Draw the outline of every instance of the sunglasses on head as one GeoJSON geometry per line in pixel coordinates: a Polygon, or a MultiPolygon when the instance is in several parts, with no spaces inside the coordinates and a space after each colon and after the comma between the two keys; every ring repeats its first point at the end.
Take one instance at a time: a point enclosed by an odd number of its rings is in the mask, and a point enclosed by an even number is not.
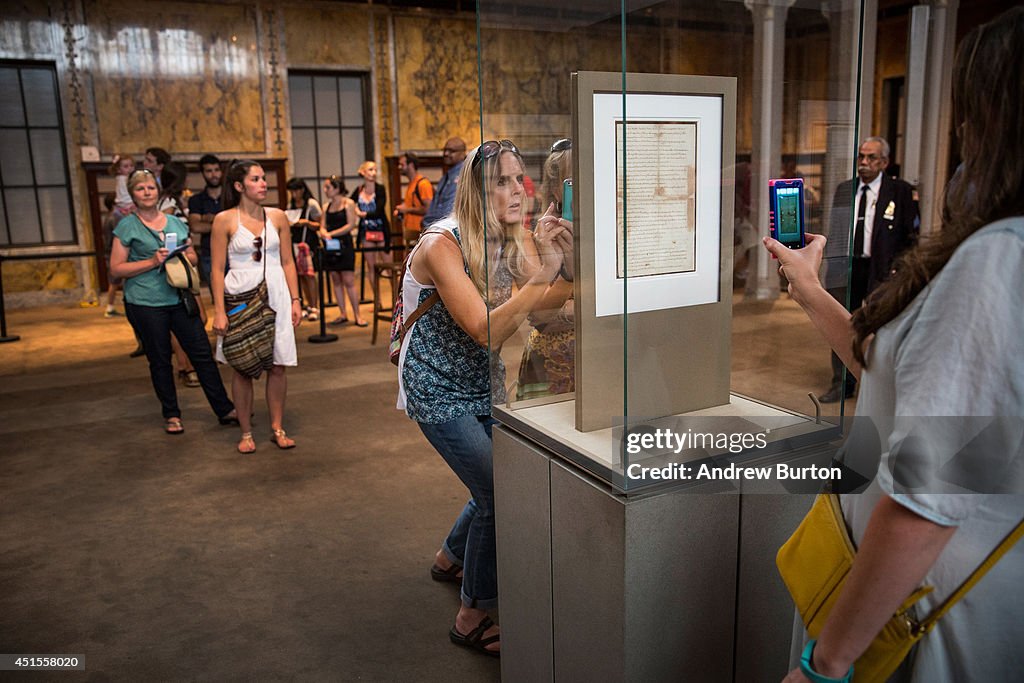
{"type": "Polygon", "coordinates": [[[487,160],[492,158],[499,154],[503,149],[514,153],[521,156],[517,147],[509,140],[503,139],[499,141],[491,140],[483,142],[478,148],[472,163],[472,167],[477,167],[482,160],[487,160]]]}
{"type": "Polygon", "coordinates": [[[554,142],[551,146],[550,151],[551,153],[569,150],[572,149],[573,145],[572,140],[568,138],[563,138],[554,142]]]}
{"type": "Polygon", "coordinates": [[[263,241],[262,236],[254,238],[253,245],[255,250],[252,256],[255,261],[260,262],[262,258],[262,249],[263,241]]]}

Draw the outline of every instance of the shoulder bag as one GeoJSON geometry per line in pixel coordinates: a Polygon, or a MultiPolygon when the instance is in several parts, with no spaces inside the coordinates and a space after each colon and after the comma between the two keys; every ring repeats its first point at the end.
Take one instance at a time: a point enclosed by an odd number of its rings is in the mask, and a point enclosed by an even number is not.
{"type": "Polygon", "coordinates": [[[236,294],[224,293],[224,303],[228,318],[228,328],[222,343],[222,351],[227,362],[238,372],[244,376],[256,379],[266,370],[270,370],[273,366],[276,313],[269,305],[266,281],[266,240],[263,242],[263,277],[257,287],[236,294]]]}
{"type": "MultiPolygon", "coordinates": [[[[831,492],[819,494],[811,508],[794,533],[778,551],[776,564],[811,638],[818,637],[844,585],[856,552],[846,527],[837,495],[831,492]]],[[[1024,522],[1020,522],[1003,540],[957,590],[922,620],[915,619],[911,607],[934,588],[922,585],[909,596],[873,640],[866,651],[858,658],[853,668],[853,680],[857,682],[882,683],[898,668],[915,644],[925,636],[955,603],[961,599],[1024,534],[1024,522]]]]}

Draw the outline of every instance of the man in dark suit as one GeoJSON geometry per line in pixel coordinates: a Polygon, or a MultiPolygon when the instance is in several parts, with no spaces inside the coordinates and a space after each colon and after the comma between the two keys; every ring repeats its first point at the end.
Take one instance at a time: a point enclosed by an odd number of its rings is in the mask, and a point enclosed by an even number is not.
{"type": "MultiPolygon", "coordinates": [[[[830,217],[830,232],[825,254],[826,266],[826,287],[836,299],[846,304],[847,266],[849,262],[849,305],[851,312],[860,307],[865,298],[893,272],[893,264],[897,257],[916,242],[918,231],[918,209],[912,187],[904,181],[887,176],[883,172],[889,163],[889,145],[882,137],[869,137],[859,146],[857,179],[846,180],[837,187],[830,217]]],[[[854,395],[856,381],[851,372],[847,374],[845,387],[842,380],[842,364],[833,352],[832,357],[833,378],[831,388],[819,397],[820,402],[831,403],[854,395]]]]}

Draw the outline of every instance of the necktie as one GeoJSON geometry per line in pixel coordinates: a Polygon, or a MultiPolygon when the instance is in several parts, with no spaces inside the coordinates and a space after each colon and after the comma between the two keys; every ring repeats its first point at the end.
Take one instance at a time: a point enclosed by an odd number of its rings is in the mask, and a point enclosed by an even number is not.
{"type": "Polygon", "coordinates": [[[865,185],[861,188],[861,193],[858,208],[855,227],[853,249],[853,256],[858,257],[863,256],[864,252],[864,232],[865,226],[866,208],[868,200],[867,194],[869,187],[865,185]]]}

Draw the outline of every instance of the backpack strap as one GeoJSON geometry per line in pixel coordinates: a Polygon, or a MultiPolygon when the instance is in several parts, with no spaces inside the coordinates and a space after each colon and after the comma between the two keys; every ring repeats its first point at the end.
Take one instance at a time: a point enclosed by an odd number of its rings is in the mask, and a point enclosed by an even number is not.
{"type": "Polygon", "coordinates": [[[419,202],[420,206],[424,206],[424,202],[420,193],[420,187],[422,182],[425,181],[430,182],[424,177],[421,175],[414,188],[414,195],[419,202]]]}
{"type": "MultiPolygon", "coordinates": [[[[440,296],[435,286],[433,292],[407,317],[403,317],[402,326],[402,338],[406,332],[416,321],[420,317],[424,314],[440,300],[440,296]]],[[[437,229],[437,230],[432,229],[424,232],[420,239],[429,234],[442,234],[458,246],[461,253],[461,246],[458,241],[450,231],[437,229]]],[[[412,260],[415,251],[410,253],[407,268],[411,268],[412,260]]]]}

